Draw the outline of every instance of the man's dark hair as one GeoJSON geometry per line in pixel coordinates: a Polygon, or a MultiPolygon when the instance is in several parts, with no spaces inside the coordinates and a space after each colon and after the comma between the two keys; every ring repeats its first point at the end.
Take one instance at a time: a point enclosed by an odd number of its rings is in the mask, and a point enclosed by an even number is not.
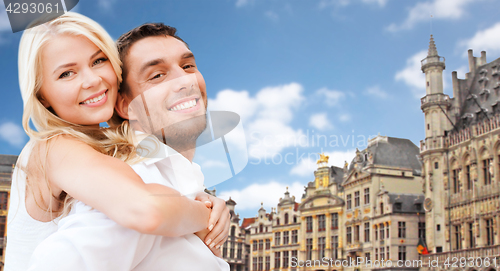
{"type": "Polygon", "coordinates": [[[188,44],[176,35],[176,28],[159,23],[146,23],[131,30],[124,34],[120,36],[116,42],[119,54],[120,59],[122,62],[122,78],[123,80],[120,89],[127,91],[126,88],[127,87],[123,88],[125,80],[126,80],[127,72],[126,58],[128,51],[133,44],[140,40],[148,37],[165,36],[170,36],[175,38],[181,41],[189,48],[188,44]]]}

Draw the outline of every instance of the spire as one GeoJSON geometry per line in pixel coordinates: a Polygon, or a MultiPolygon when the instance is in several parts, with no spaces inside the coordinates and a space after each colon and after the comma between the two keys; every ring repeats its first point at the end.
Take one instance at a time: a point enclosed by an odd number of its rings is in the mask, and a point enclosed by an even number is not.
{"type": "Polygon", "coordinates": [[[433,37],[433,35],[430,35],[430,39],[428,53],[428,57],[434,56],[438,56],[437,48],[436,47],[433,37]]]}

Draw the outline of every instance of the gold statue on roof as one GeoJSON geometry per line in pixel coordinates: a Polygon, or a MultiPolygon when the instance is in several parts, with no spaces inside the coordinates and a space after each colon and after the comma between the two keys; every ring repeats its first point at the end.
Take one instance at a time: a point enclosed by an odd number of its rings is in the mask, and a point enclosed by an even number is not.
{"type": "Polygon", "coordinates": [[[329,156],[326,155],[322,153],[318,154],[320,155],[320,157],[318,161],[317,160],[317,164],[319,164],[323,163],[327,164],[329,159],[329,156]]]}

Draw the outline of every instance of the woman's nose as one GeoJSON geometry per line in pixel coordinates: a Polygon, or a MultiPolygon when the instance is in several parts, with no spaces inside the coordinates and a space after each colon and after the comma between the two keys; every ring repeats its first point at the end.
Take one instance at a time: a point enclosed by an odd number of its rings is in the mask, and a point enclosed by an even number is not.
{"type": "Polygon", "coordinates": [[[84,89],[89,89],[97,86],[101,83],[102,79],[96,72],[91,69],[89,69],[82,71],[83,80],[82,85],[83,90],[84,89]]]}

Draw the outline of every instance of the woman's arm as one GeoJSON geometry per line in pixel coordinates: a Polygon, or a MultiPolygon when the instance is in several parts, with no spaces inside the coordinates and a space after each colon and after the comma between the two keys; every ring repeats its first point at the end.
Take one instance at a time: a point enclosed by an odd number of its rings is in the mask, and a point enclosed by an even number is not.
{"type": "MultiPolygon", "coordinates": [[[[46,159],[46,174],[52,188],[56,191],[64,191],[76,199],[102,212],[120,225],[143,233],[167,236],[179,236],[199,231],[207,227],[210,211],[204,203],[186,198],[174,189],[158,184],[145,184],[129,165],[118,159],[99,153],[86,144],[67,136],[59,136],[51,140],[46,159]]],[[[40,154],[46,154],[42,147],[40,154]]]]}

